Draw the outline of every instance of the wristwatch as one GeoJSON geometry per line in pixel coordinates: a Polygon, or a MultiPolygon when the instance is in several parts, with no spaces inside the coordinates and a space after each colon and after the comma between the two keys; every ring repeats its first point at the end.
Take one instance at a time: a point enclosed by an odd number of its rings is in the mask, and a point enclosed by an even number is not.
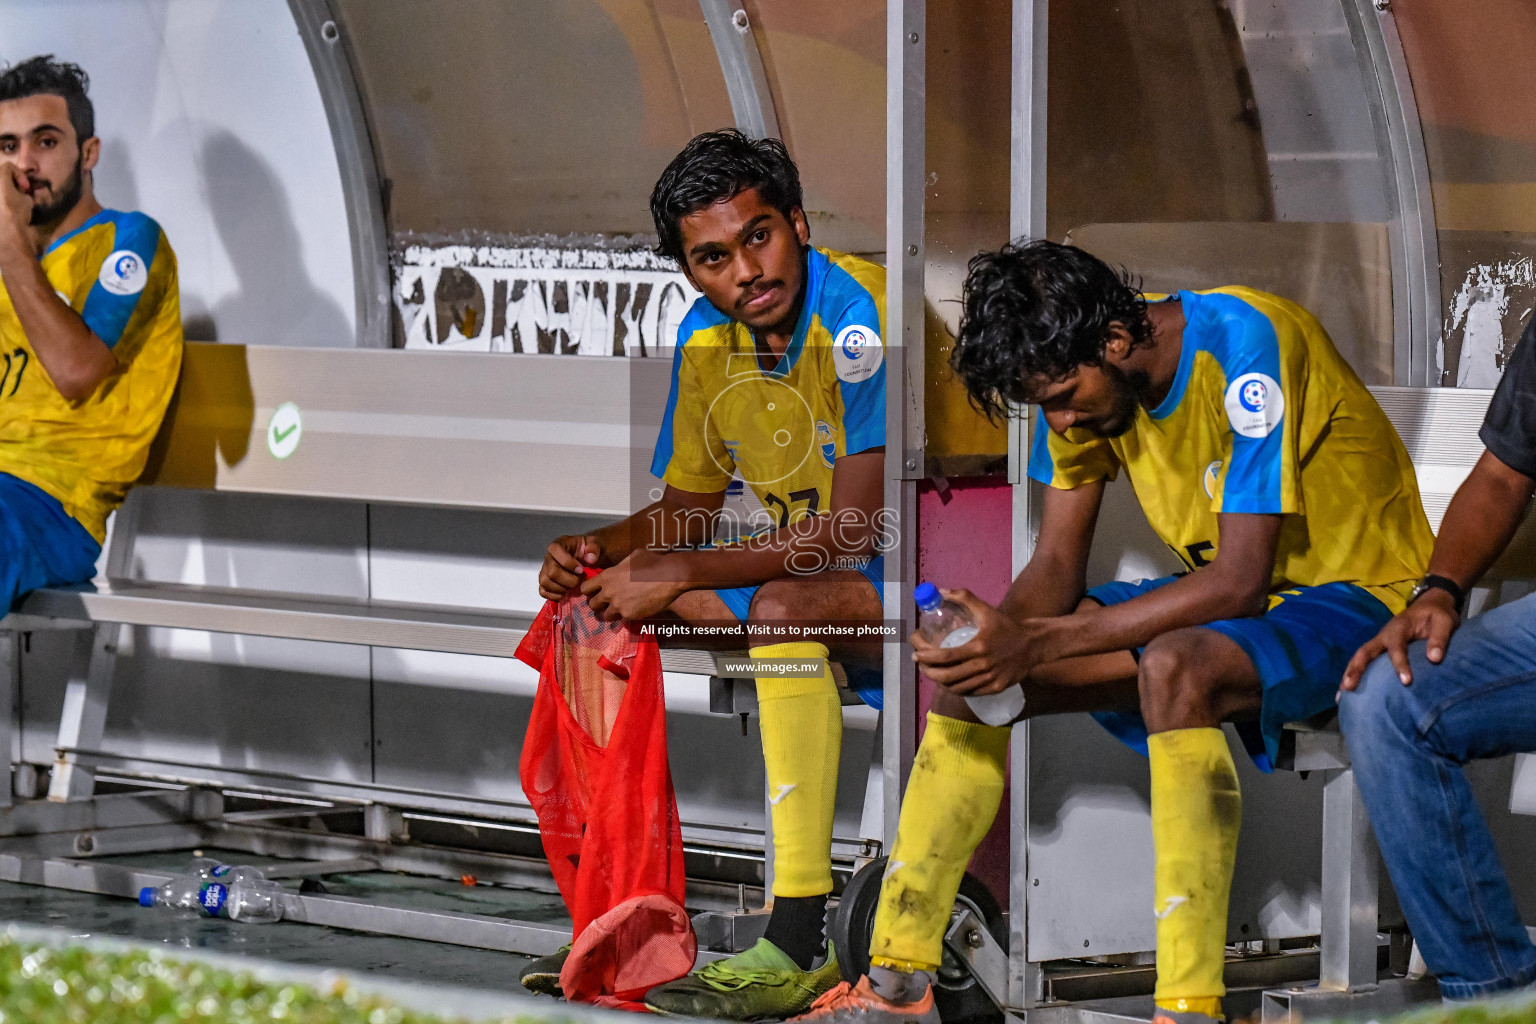
{"type": "Polygon", "coordinates": [[[1410,594],[1407,604],[1411,605],[1428,591],[1432,589],[1441,589],[1452,596],[1454,609],[1459,617],[1463,612],[1465,601],[1465,595],[1463,590],[1455,581],[1443,576],[1432,574],[1426,574],[1416,585],[1410,594]]]}

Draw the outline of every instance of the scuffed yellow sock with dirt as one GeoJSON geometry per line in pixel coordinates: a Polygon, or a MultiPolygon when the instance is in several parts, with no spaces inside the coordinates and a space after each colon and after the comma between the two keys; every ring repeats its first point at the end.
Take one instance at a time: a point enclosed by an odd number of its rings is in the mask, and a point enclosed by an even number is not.
{"type": "Polygon", "coordinates": [[[897,835],[890,856],[875,919],[870,953],[872,966],[907,972],[936,970],[942,959],[943,939],[960,882],[971,857],[996,817],[1003,793],[1009,729],[965,722],[930,713],[903,801],[897,835]]]}
{"type": "Polygon", "coordinates": [[[831,843],[842,732],[842,709],[836,683],[831,674],[827,647],[821,643],[800,642],[760,646],[748,651],[754,659],[822,660],[821,676],[813,678],[788,678],[764,671],[756,676],[761,733],[773,830],[774,868],[773,896],[781,897],[811,897],[832,892],[831,843]]]}
{"type": "Polygon", "coordinates": [[[1177,1013],[1201,1013],[1220,1019],[1229,896],[1241,819],[1241,798],[1235,765],[1221,728],[1190,728],[1153,734],[1148,739],[1151,773],[1151,813],[1155,854],[1155,913],[1157,917],[1157,977],[1155,1000],[1156,1008],[1177,1013]]]}

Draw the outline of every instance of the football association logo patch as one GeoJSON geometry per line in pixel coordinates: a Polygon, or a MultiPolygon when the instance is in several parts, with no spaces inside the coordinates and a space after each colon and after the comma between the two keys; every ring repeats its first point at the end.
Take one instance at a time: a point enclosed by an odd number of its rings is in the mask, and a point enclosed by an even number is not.
{"type": "Polygon", "coordinates": [[[878,334],[866,327],[859,325],[849,325],[837,334],[833,348],[834,367],[838,378],[849,383],[858,383],[871,377],[881,366],[883,359],[883,347],[878,334]]]}
{"type": "Polygon", "coordinates": [[[1252,438],[1261,438],[1270,434],[1280,423],[1284,412],[1284,398],[1279,385],[1272,377],[1262,373],[1249,373],[1240,376],[1231,382],[1225,394],[1224,403],[1232,429],[1239,435],[1252,438]]]}
{"type": "Polygon", "coordinates": [[[98,280],[103,288],[114,295],[125,296],[137,294],[147,285],[148,269],[144,262],[134,251],[124,249],[111,253],[102,264],[98,280]]]}

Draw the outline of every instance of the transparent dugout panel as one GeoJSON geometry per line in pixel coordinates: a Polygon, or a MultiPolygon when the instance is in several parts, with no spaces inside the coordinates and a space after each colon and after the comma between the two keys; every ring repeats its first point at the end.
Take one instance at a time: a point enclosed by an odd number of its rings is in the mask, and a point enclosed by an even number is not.
{"type": "Polygon", "coordinates": [[[1531,262],[1536,253],[1536,62],[1536,7],[1524,0],[1488,0],[1472,10],[1452,0],[1420,0],[1392,5],[1423,130],[1438,238],[1444,337],[1439,359],[1440,383],[1447,386],[1494,387],[1536,301],[1536,276],[1531,262]]]}
{"type": "Polygon", "coordinates": [[[1341,0],[1235,0],[1227,5],[1198,0],[1134,0],[1109,6],[1088,0],[1051,0],[1047,220],[1050,237],[1066,236],[1139,274],[1151,290],[1245,284],[1282,294],[1313,310],[1366,383],[1392,383],[1394,343],[1387,165],[1378,149],[1361,57],[1354,49],[1341,0]]]}
{"type": "Polygon", "coordinates": [[[454,0],[337,0],[352,43],[383,176],[388,180],[390,226],[395,233],[438,235],[465,232],[515,236],[652,233],[647,201],[659,172],[694,134],[734,123],[722,73],[697,3],[692,0],[454,0]]]}

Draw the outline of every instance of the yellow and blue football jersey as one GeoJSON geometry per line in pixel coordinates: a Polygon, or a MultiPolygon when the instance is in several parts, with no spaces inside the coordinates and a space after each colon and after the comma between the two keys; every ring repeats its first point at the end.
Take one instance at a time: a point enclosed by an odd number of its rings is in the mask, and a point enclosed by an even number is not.
{"type": "Polygon", "coordinates": [[[0,471],[29,482],[59,501],[67,513],[101,543],[108,514],[119,505],[144,468],[148,452],[178,379],[183,343],[175,256],[158,224],[143,213],[103,210],[77,229],[53,243],[41,258],[42,269],[55,290],[114,353],[118,366],[89,397],[74,402],[62,397],[42,366],[0,281],[0,471]]]}
{"type": "Polygon", "coordinates": [[[707,299],[699,298],[679,327],[671,387],[651,472],[679,489],[699,493],[724,492],[737,472],[773,518],[761,527],[775,528],[828,509],[835,460],[885,445],[884,268],[857,257],[812,248],[807,255],[806,295],[792,342],[773,369],[762,369],[751,329],[719,312],[707,299]]]}
{"type": "Polygon", "coordinates": [[[1361,586],[1396,613],[1424,570],[1433,542],[1409,456],[1385,414],[1311,314],[1293,302],[1248,288],[1228,287],[1204,292],[1178,292],[1186,320],[1179,369],[1168,394],[1155,409],[1138,408],[1132,428],[1119,438],[1105,439],[1076,428],[1058,436],[1037,416],[1029,470],[1032,478],[1064,490],[1116,475],[1123,465],[1151,526],[1190,570],[1208,564],[1217,553],[1219,513],[1283,514],[1271,592],[1341,582],[1361,586]]]}

